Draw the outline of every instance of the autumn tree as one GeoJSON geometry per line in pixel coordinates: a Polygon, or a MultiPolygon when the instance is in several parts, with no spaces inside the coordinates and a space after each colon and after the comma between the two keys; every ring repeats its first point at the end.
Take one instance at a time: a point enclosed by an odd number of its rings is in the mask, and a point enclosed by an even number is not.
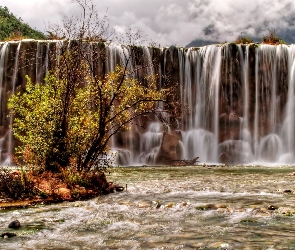
{"type": "Polygon", "coordinates": [[[137,69],[132,67],[131,63],[135,56],[137,47],[133,43],[141,38],[137,33],[126,32],[128,40],[128,49],[122,50],[125,58],[116,66],[114,70],[103,75],[98,65],[104,65],[107,59],[106,46],[111,45],[110,38],[114,33],[108,29],[107,15],[100,20],[94,5],[85,0],[75,0],[82,7],[82,15],[65,20],[62,26],[54,26],[50,34],[65,39],[58,55],[51,64],[51,68],[45,80],[45,84],[33,84],[28,77],[25,92],[18,92],[9,99],[9,107],[14,115],[13,133],[23,143],[18,152],[23,155],[26,164],[43,165],[46,169],[54,171],[73,163],[81,170],[88,170],[95,166],[99,165],[101,156],[108,153],[110,138],[123,129],[129,129],[130,122],[139,117],[152,113],[162,118],[168,116],[162,116],[162,112],[175,112],[175,104],[171,105],[173,101],[173,89],[164,87],[160,89],[157,83],[158,75],[145,75],[140,79],[135,77],[137,69]]]}

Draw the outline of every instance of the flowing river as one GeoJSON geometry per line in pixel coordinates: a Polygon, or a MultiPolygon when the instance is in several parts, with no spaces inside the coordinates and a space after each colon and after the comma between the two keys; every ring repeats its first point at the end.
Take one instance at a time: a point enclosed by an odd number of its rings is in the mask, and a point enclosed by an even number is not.
{"type": "Polygon", "coordinates": [[[0,210],[0,233],[14,231],[18,236],[6,239],[0,239],[0,249],[270,249],[295,249],[295,205],[295,182],[294,167],[249,167],[195,166],[193,167],[140,167],[110,168],[107,173],[108,180],[125,186],[127,183],[127,191],[116,193],[86,201],[81,201],[49,205],[39,205],[25,209],[0,210]],[[7,229],[8,224],[12,221],[18,219],[23,226],[18,230],[7,229]]]}

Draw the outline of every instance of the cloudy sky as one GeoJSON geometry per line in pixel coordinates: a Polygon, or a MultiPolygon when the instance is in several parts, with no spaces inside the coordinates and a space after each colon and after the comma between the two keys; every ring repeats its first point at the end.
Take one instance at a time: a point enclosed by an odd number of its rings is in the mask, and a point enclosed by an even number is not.
{"type": "MultiPolygon", "coordinates": [[[[289,43],[295,43],[295,0],[259,0],[93,0],[98,12],[103,15],[108,8],[108,16],[111,26],[120,32],[130,28],[134,30],[140,29],[143,34],[162,46],[168,46],[172,45],[185,46],[194,40],[201,41],[228,42],[233,41],[240,35],[247,35],[260,40],[263,35],[267,34],[269,29],[274,30],[289,43]]],[[[0,6],[7,6],[12,13],[21,18],[27,23],[45,33],[48,23],[54,23],[59,22],[67,17],[75,14],[79,14],[81,10],[73,0],[0,0],[0,6]]]]}

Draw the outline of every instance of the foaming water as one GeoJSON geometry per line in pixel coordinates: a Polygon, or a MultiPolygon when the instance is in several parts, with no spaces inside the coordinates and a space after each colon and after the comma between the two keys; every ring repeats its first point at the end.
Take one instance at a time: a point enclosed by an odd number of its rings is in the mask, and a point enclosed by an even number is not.
{"type": "Polygon", "coordinates": [[[87,201],[81,201],[44,206],[40,205],[32,208],[0,211],[0,233],[8,231],[7,226],[13,219],[18,219],[23,227],[16,232],[19,236],[9,239],[0,239],[0,249],[156,249],[209,249],[285,249],[294,245],[294,228],[295,198],[294,194],[285,192],[295,186],[295,179],[293,175],[294,167],[208,167],[202,167],[133,167],[109,169],[108,180],[127,186],[127,191],[108,195],[87,201]]]}

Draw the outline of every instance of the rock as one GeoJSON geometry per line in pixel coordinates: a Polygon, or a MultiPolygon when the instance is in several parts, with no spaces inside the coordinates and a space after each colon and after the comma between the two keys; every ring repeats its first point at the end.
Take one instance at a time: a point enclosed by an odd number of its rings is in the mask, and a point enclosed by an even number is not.
{"type": "Polygon", "coordinates": [[[57,193],[63,200],[67,200],[71,199],[71,193],[70,189],[66,188],[59,188],[57,192],[57,193]]]}
{"type": "Polygon", "coordinates": [[[167,208],[171,208],[175,205],[172,203],[170,203],[166,205],[167,208]]]}
{"type": "Polygon", "coordinates": [[[17,220],[15,220],[11,222],[8,226],[8,228],[19,229],[21,226],[20,222],[17,220]]]}
{"type": "Polygon", "coordinates": [[[161,208],[162,205],[161,201],[152,201],[152,203],[156,205],[156,209],[157,209],[161,208]]]}
{"type": "Polygon", "coordinates": [[[230,160],[226,153],[222,152],[219,156],[219,161],[225,164],[229,162],[230,162],[230,160]]]}
{"type": "Polygon", "coordinates": [[[121,192],[124,190],[124,187],[113,183],[111,182],[110,181],[109,186],[107,189],[108,193],[121,192]]]}
{"type": "Polygon", "coordinates": [[[196,210],[215,210],[218,208],[213,204],[209,204],[205,205],[196,207],[196,210]]]}
{"type": "Polygon", "coordinates": [[[14,233],[8,232],[4,232],[6,233],[2,233],[0,236],[0,237],[5,238],[10,238],[16,236],[16,234],[14,233]]]}
{"type": "Polygon", "coordinates": [[[284,190],[283,193],[292,193],[292,190],[286,189],[288,190],[284,190]]]}
{"type": "Polygon", "coordinates": [[[163,133],[163,137],[159,152],[158,153],[156,157],[156,163],[159,164],[164,164],[173,165],[174,161],[179,159],[180,157],[180,153],[179,142],[181,137],[179,131],[173,131],[169,132],[165,132],[163,133]]]}
{"type": "Polygon", "coordinates": [[[216,208],[220,209],[218,208],[225,208],[229,207],[225,204],[217,204],[216,207],[216,208]]]}

